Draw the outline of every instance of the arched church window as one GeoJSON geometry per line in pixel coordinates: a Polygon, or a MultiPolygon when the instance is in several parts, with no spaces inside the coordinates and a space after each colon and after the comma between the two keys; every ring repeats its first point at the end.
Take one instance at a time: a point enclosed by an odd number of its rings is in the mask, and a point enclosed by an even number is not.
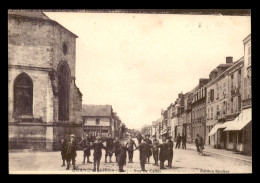
{"type": "Polygon", "coordinates": [[[33,102],[33,83],[31,79],[26,73],[22,73],[16,77],[14,84],[14,117],[18,117],[21,115],[32,115],[33,111],[33,106],[32,108],[33,102]]]}
{"type": "Polygon", "coordinates": [[[59,108],[58,112],[59,120],[68,120],[69,118],[69,90],[70,74],[68,66],[64,63],[59,67],[58,74],[58,92],[59,92],[58,96],[59,108]]]}

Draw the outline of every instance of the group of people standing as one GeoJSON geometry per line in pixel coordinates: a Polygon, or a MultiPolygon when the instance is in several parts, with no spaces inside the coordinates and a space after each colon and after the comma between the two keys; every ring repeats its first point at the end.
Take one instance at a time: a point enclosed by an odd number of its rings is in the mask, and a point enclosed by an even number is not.
{"type": "Polygon", "coordinates": [[[91,149],[93,149],[94,150],[93,155],[93,164],[94,166],[92,171],[98,171],[99,173],[100,167],[100,162],[102,155],[102,149],[106,150],[105,151],[105,163],[108,163],[107,157],[109,157],[109,163],[112,163],[112,157],[115,153],[116,161],[118,164],[119,168],[119,172],[123,172],[123,166],[126,165],[126,157],[127,157],[126,153],[128,150],[129,159],[129,163],[133,163],[133,151],[134,145],[136,148],[136,145],[130,136],[126,143],[123,142],[125,141],[121,141],[117,138],[113,139],[109,133],[108,136],[103,142],[99,136],[97,136],[95,140],[91,139],[88,134],[78,143],[76,143],[75,139],[75,135],[71,134],[69,140],[62,139],[61,142],[61,154],[63,162],[62,167],[65,166],[65,161],[67,162],[67,166],[66,170],[69,170],[71,161],[72,161],[73,169],[75,169],[75,165],[77,153],[76,154],[77,146],[80,145],[83,147],[83,164],[85,164],[85,160],[87,157],[87,163],[92,163],[89,158],[91,155],[91,149]],[[103,145],[104,141],[106,144],[106,146],[103,145]]]}
{"type": "Polygon", "coordinates": [[[152,154],[155,162],[154,166],[159,166],[158,163],[159,160],[160,162],[160,169],[166,169],[164,166],[164,162],[168,160],[168,167],[170,168],[172,167],[173,151],[173,142],[170,137],[167,138],[167,142],[165,137],[162,138],[162,142],[161,144],[154,134],[153,139],[153,140],[150,139],[150,135],[148,134],[146,134],[144,139],[140,133],[137,137],[139,145],[135,150],[139,149],[140,153],[140,163],[142,171],[146,171],[145,169],[145,165],[146,163],[150,163],[149,161],[152,154]]]}
{"type": "MultiPolygon", "coordinates": [[[[61,144],[61,154],[63,162],[62,166],[65,166],[65,160],[67,164],[66,170],[69,170],[71,161],[73,166],[73,169],[75,169],[76,155],[77,145],[82,145],[83,149],[83,164],[85,164],[85,160],[87,157],[87,163],[92,163],[89,158],[91,155],[91,149],[94,149],[93,156],[93,164],[94,166],[92,171],[100,171],[100,162],[102,155],[102,149],[106,150],[105,151],[105,163],[107,163],[107,157],[109,157],[109,163],[112,163],[112,157],[114,153],[116,158],[116,163],[118,163],[119,168],[119,172],[124,172],[123,168],[126,164],[127,154],[128,151],[128,163],[133,163],[133,157],[135,149],[140,151],[139,158],[142,171],[146,171],[145,168],[145,164],[150,164],[150,157],[153,156],[154,160],[154,166],[159,166],[158,162],[160,161],[160,169],[166,169],[164,165],[165,161],[168,161],[168,167],[172,169],[173,152],[174,142],[172,141],[172,137],[167,137],[169,138],[162,137],[162,143],[159,142],[155,135],[150,140],[150,135],[146,134],[144,138],[140,133],[137,135],[138,145],[137,145],[130,135],[127,140],[128,141],[120,140],[117,138],[113,139],[109,133],[108,136],[103,142],[98,135],[95,140],[91,139],[88,134],[77,144],[75,140],[75,135],[70,135],[69,140],[62,139],[61,144]],[[105,141],[106,146],[102,145],[105,141]]],[[[198,135],[195,141],[198,153],[203,155],[204,143],[203,138],[198,135]]],[[[177,142],[175,148],[179,148],[181,141],[182,143],[182,147],[186,149],[186,141],[180,140],[185,136],[181,137],[179,133],[177,137],[177,142]]]]}

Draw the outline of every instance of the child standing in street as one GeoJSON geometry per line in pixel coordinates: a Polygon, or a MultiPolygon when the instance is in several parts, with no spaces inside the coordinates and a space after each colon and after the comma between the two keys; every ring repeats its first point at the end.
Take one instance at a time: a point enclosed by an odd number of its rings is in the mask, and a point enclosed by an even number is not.
{"type": "Polygon", "coordinates": [[[107,148],[102,144],[102,143],[99,136],[97,136],[96,141],[92,144],[91,148],[95,149],[94,150],[93,157],[94,155],[94,167],[92,171],[95,172],[97,169],[97,172],[99,172],[100,162],[100,160],[102,156],[102,148],[105,149],[107,148]]]}
{"type": "Polygon", "coordinates": [[[117,155],[118,153],[117,160],[119,167],[119,172],[126,172],[123,170],[123,166],[126,165],[126,154],[127,148],[125,144],[124,146],[124,142],[121,142],[120,146],[117,150],[117,155]]]}

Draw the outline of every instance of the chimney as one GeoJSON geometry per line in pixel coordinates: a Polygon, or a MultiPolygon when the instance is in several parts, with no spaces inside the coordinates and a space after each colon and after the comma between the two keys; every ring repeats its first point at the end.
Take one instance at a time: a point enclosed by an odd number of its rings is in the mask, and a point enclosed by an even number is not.
{"type": "Polygon", "coordinates": [[[233,57],[226,57],[226,63],[232,63],[233,61],[233,57]]]}

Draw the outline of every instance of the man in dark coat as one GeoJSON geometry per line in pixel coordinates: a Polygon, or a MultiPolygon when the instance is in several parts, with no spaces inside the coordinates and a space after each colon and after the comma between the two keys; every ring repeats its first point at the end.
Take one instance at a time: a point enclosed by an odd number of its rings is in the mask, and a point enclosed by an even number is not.
{"type": "Polygon", "coordinates": [[[121,144],[118,138],[116,136],[114,143],[114,148],[113,152],[115,153],[116,161],[118,164],[118,153],[119,153],[118,149],[120,148],[121,144]]]}
{"type": "Polygon", "coordinates": [[[174,147],[173,142],[171,139],[173,137],[169,136],[168,139],[167,143],[168,145],[167,151],[168,165],[169,168],[172,168],[172,164],[173,154],[173,145],[174,147]]]}
{"type": "Polygon", "coordinates": [[[139,146],[143,138],[140,132],[137,136],[138,144],[139,146]]]}
{"type": "Polygon", "coordinates": [[[119,167],[119,172],[124,172],[123,167],[125,164],[126,166],[126,153],[127,149],[126,144],[125,146],[123,142],[122,142],[116,152],[117,152],[118,156],[117,155],[117,160],[119,167]]]}
{"type": "Polygon", "coordinates": [[[96,141],[92,144],[90,148],[93,148],[94,150],[93,156],[94,158],[94,167],[92,171],[96,171],[96,169],[99,173],[100,161],[100,160],[102,156],[102,148],[105,149],[107,148],[102,144],[102,143],[99,136],[97,136],[96,139],[96,141]]]}
{"type": "Polygon", "coordinates": [[[87,133],[85,137],[82,141],[80,141],[79,145],[80,143],[83,147],[83,163],[85,163],[85,159],[87,156],[87,163],[92,163],[89,159],[90,154],[91,156],[90,148],[91,144],[93,141],[89,136],[87,133]]]}
{"type": "Polygon", "coordinates": [[[66,152],[65,154],[66,150],[65,152],[66,148],[66,142],[64,138],[62,138],[61,141],[61,154],[63,162],[63,165],[62,163],[61,167],[65,166],[66,156],[66,152]]]}
{"type": "Polygon", "coordinates": [[[112,160],[111,160],[113,153],[114,146],[114,142],[113,138],[112,138],[110,133],[109,132],[108,136],[105,141],[106,141],[106,145],[105,158],[105,163],[107,163],[107,156],[109,156],[109,162],[112,163],[112,160]]]}
{"type": "Polygon", "coordinates": [[[186,135],[183,135],[182,138],[182,149],[186,149],[186,135]]]}
{"type": "Polygon", "coordinates": [[[204,143],[204,141],[202,137],[199,137],[199,143],[198,143],[200,151],[200,154],[203,155],[204,143]]]}
{"type": "Polygon", "coordinates": [[[126,147],[128,151],[129,161],[128,163],[133,163],[133,153],[134,145],[136,149],[136,145],[134,139],[133,141],[131,136],[129,136],[129,138],[126,143],[126,147]]]}
{"type": "Polygon", "coordinates": [[[153,144],[152,142],[153,149],[152,147],[153,151],[153,156],[155,163],[154,165],[158,166],[159,152],[159,148],[157,146],[159,145],[159,141],[157,140],[155,135],[153,135],[153,144]]]}
{"type": "Polygon", "coordinates": [[[145,168],[145,163],[147,158],[147,154],[148,144],[143,140],[145,139],[142,139],[140,145],[138,147],[137,146],[135,150],[139,149],[140,153],[140,157],[139,155],[141,168],[142,171],[146,171],[145,168]]]}
{"type": "Polygon", "coordinates": [[[197,149],[198,154],[200,154],[199,142],[200,138],[198,133],[197,136],[195,140],[195,144],[197,149]]]}
{"type": "Polygon", "coordinates": [[[162,144],[158,144],[160,145],[156,146],[160,148],[159,158],[160,160],[160,169],[167,169],[164,167],[164,163],[166,159],[167,161],[167,157],[168,153],[167,155],[168,150],[167,152],[168,148],[168,143],[167,145],[166,140],[164,136],[162,139],[162,144]]]}
{"type": "Polygon", "coordinates": [[[65,154],[67,163],[67,167],[66,170],[69,170],[70,166],[70,161],[72,160],[73,169],[75,169],[75,159],[77,154],[76,153],[76,148],[75,135],[71,134],[73,135],[70,135],[70,140],[66,145],[65,150],[65,154]]]}
{"type": "Polygon", "coordinates": [[[175,149],[178,148],[179,150],[181,141],[182,138],[178,132],[176,147],[175,145],[175,149]]]}
{"type": "Polygon", "coordinates": [[[147,163],[151,163],[149,162],[150,156],[152,156],[152,152],[151,148],[152,146],[152,142],[149,137],[151,136],[148,134],[145,135],[145,140],[148,146],[146,147],[148,147],[147,150],[147,163]]]}

